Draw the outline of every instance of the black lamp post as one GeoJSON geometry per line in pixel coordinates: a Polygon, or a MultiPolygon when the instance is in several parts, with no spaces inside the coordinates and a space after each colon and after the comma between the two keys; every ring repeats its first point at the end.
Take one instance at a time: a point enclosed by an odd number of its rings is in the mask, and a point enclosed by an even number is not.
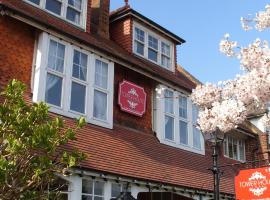
{"type": "Polygon", "coordinates": [[[218,163],[218,152],[219,148],[222,143],[224,139],[224,133],[219,130],[214,131],[216,132],[205,134],[205,140],[211,142],[213,150],[212,157],[213,160],[213,164],[211,168],[209,169],[211,170],[213,174],[214,184],[214,200],[220,200],[220,193],[219,188],[220,178],[221,172],[218,163]]]}

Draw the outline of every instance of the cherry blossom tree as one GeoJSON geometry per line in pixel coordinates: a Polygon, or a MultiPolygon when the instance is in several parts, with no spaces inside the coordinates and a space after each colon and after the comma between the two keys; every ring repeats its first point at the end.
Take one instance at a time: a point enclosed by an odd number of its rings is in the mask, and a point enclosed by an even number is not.
{"type": "MultiPolygon", "coordinates": [[[[228,40],[230,35],[226,34],[220,43],[220,50],[225,56],[239,58],[240,66],[243,71],[243,75],[238,75],[232,80],[222,81],[217,84],[206,83],[205,85],[199,85],[193,92],[191,96],[192,101],[200,108],[198,123],[203,133],[208,133],[213,132],[218,129],[224,132],[227,132],[235,128],[240,124],[243,123],[250,114],[259,112],[266,109],[270,100],[270,51],[268,42],[257,39],[247,47],[241,47],[237,42],[228,40]]],[[[270,27],[270,5],[267,5],[264,11],[257,12],[254,18],[243,18],[241,19],[243,30],[249,30],[254,28],[259,31],[262,31],[270,27]]],[[[269,116],[266,114],[264,118],[266,125],[270,124],[269,116]]]]}

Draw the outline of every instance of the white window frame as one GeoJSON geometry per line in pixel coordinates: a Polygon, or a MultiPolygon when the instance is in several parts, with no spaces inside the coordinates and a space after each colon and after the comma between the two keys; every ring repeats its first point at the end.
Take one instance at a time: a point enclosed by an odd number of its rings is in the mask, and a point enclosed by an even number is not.
{"type": "MultiPolygon", "coordinates": [[[[245,144],[245,140],[240,138],[229,136],[231,135],[225,135],[224,141],[223,143],[223,147],[224,157],[234,160],[240,161],[241,162],[245,162],[246,160],[246,153],[245,144]],[[230,139],[234,142],[235,140],[237,144],[237,152],[236,159],[233,157],[235,156],[231,157],[230,156],[228,140],[230,139]],[[241,160],[240,157],[240,141],[243,142],[244,152],[244,160],[241,160]],[[226,143],[225,141],[226,139],[226,143]],[[227,151],[227,155],[226,153],[227,151]]],[[[234,152],[231,153],[234,155],[234,152]]]]}
{"type": "Polygon", "coordinates": [[[67,9],[68,7],[72,7],[74,10],[79,11],[79,10],[68,4],[68,0],[55,0],[61,2],[61,11],[60,15],[57,14],[46,9],[46,0],[40,0],[40,4],[38,5],[34,3],[29,0],[23,0],[23,1],[47,12],[70,23],[85,30],[86,29],[87,13],[87,8],[88,0],[82,0],[82,8],[80,17],[80,21],[79,24],[76,23],[72,21],[67,19],[66,17],[67,9]]]}
{"type": "Polygon", "coordinates": [[[192,103],[188,96],[179,91],[173,90],[165,86],[161,85],[157,88],[156,97],[156,108],[156,112],[155,110],[156,116],[153,117],[156,119],[155,127],[157,128],[153,131],[156,131],[158,139],[159,139],[162,144],[164,144],[185,150],[196,153],[200,154],[205,155],[205,146],[204,139],[202,133],[200,136],[201,145],[201,149],[194,147],[193,142],[193,133],[192,110],[192,103]],[[165,98],[164,96],[165,90],[169,90],[173,91],[174,97],[174,102],[174,116],[173,116],[175,121],[174,126],[174,140],[169,140],[165,138],[165,98]],[[179,117],[179,96],[182,96],[187,98],[187,119],[185,119],[185,122],[187,122],[188,139],[188,143],[187,145],[180,143],[179,124],[180,120],[183,120],[183,118],[179,117]]]}
{"type": "Polygon", "coordinates": [[[164,103],[164,123],[165,121],[166,116],[169,117],[171,117],[172,118],[174,123],[173,122],[174,127],[173,128],[174,132],[172,134],[173,140],[171,140],[165,137],[165,122],[164,125],[164,140],[170,142],[175,142],[176,134],[175,127],[175,123],[176,125],[177,119],[175,109],[175,101],[173,99],[174,95],[174,91],[169,89],[165,89],[167,90],[171,92],[172,92],[173,96],[172,98],[173,102],[172,100],[173,108],[173,113],[167,112],[166,113],[165,106],[165,100],[164,103]]]}
{"type": "Polygon", "coordinates": [[[90,178],[82,178],[82,187],[83,185],[83,179],[88,181],[92,181],[93,185],[92,192],[92,194],[85,193],[81,193],[81,199],[83,195],[86,196],[92,196],[92,199],[94,200],[96,196],[97,197],[103,198],[103,200],[107,200],[104,198],[106,197],[105,194],[105,183],[106,185],[105,181],[92,179],[90,178]],[[95,186],[96,182],[100,182],[103,183],[103,196],[99,195],[95,195],[94,193],[95,189],[95,186]]]}
{"type": "Polygon", "coordinates": [[[87,122],[103,127],[113,129],[113,109],[114,77],[114,63],[101,57],[87,51],[79,48],[69,43],[59,39],[46,33],[42,33],[39,37],[36,55],[36,66],[34,74],[33,102],[45,101],[46,80],[47,72],[48,74],[47,63],[48,59],[49,43],[51,39],[55,41],[65,45],[65,55],[63,75],[61,103],[61,107],[53,105],[48,105],[50,106],[49,111],[65,116],[73,118],[79,118],[80,116],[84,116],[87,122]],[[74,50],[76,50],[86,54],[88,56],[87,77],[87,81],[83,83],[86,87],[85,114],[70,110],[71,92],[71,84],[73,79],[77,80],[74,82],[82,82],[77,79],[72,77],[73,59],[73,54],[74,50]],[[107,120],[105,121],[100,119],[94,118],[93,113],[94,98],[93,91],[94,93],[95,69],[95,60],[97,59],[108,64],[108,87],[106,91],[107,93],[107,120]]]}
{"type": "MultiPolygon", "coordinates": [[[[116,198],[117,196],[116,197],[112,196],[112,190],[113,184],[121,186],[120,187],[120,193],[123,192],[125,192],[126,188],[126,184],[124,183],[111,182],[111,196],[110,194],[111,198],[116,198]]],[[[128,192],[131,191],[131,186],[129,185],[127,189],[128,192]]]]}
{"type": "MultiPolygon", "coordinates": [[[[133,26],[133,48],[133,53],[158,65],[165,69],[175,72],[175,67],[174,44],[171,42],[162,37],[138,23],[134,21],[133,26]],[[137,28],[143,31],[144,31],[145,35],[144,48],[144,55],[142,55],[136,52],[135,45],[135,41],[138,41],[135,36],[135,28],[137,28]],[[152,49],[148,44],[149,35],[157,39],[158,41],[158,55],[157,62],[154,61],[148,58],[148,49],[150,48],[152,49]],[[161,62],[161,58],[162,54],[161,45],[162,42],[170,46],[170,65],[168,69],[167,66],[163,66],[161,62]]],[[[141,41],[138,42],[142,43],[141,41]]],[[[169,57],[166,55],[165,55],[165,56],[169,57]]]]}

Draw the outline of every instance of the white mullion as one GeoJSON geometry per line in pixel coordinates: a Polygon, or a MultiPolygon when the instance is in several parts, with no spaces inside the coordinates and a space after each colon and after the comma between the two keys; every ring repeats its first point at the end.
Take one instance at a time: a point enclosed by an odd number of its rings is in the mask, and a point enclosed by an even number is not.
{"type": "Polygon", "coordinates": [[[86,17],[87,9],[87,0],[82,0],[82,2],[81,7],[82,5],[80,15],[81,15],[80,18],[80,25],[84,27],[85,28],[86,28],[86,24],[85,26],[86,22],[85,24],[86,20],[87,16],[86,17]]]}
{"type": "Polygon", "coordinates": [[[103,200],[111,199],[111,193],[112,183],[108,181],[104,183],[104,193],[102,197],[105,199],[103,200]]]}
{"type": "Polygon", "coordinates": [[[73,61],[73,49],[71,45],[70,44],[66,44],[65,47],[64,68],[65,80],[63,80],[64,85],[63,92],[63,98],[66,98],[61,100],[63,100],[63,110],[67,112],[70,110],[71,92],[71,88],[72,80],[71,80],[73,64],[72,59],[73,61]]]}
{"type": "Polygon", "coordinates": [[[92,200],[94,200],[95,195],[94,190],[95,192],[96,180],[92,180],[93,184],[92,185],[92,200]]]}
{"type": "Polygon", "coordinates": [[[44,9],[45,9],[46,1],[48,0],[40,0],[40,7],[44,9]]]}
{"type": "Polygon", "coordinates": [[[159,62],[161,66],[162,58],[161,59],[162,55],[161,57],[162,51],[161,41],[159,38],[158,41],[158,64],[159,62]]]}
{"type": "Polygon", "coordinates": [[[89,63],[88,78],[89,82],[88,93],[89,95],[87,101],[89,102],[88,105],[88,120],[92,120],[93,119],[93,115],[94,97],[94,90],[95,74],[95,65],[96,59],[94,55],[92,54],[90,55],[89,56],[89,63]]]}
{"type": "Polygon", "coordinates": [[[114,107],[113,109],[114,101],[114,96],[113,98],[114,90],[114,64],[113,62],[109,62],[108,65],[108,81],[107,79],[109,94],[108,92],[109,97],[109,101],[107,103],[108,111],[107,115],[108,113],[108,121],[112,129],[113,127],[113,113],[114,107]]]}
{"type": "Polygon", "coordinates": [[[63,3],[60,4],[62,4],[61,9],[61,15],[65,20],[66,18],[67,9],[68,5],[68,2],[67,1],[69,0],[59,0],[63,3]]]}
{"type": "Polygon", "coordinates": [[[175,121],[175,130],[174,128],[175,136],[175,142],[178,144],[180,144],[180,129],[179,125],[180,127],[179,114],[180,114],[179,111],[179,93],[175,91],[174,90],[173,97],[174,107],[175,119],[176,123],[175,121]]]}
{"type": "Polygon", "coordinates": [[[143,30],[144,32],[144,38],[145,36],[144,41],[145,39],[144,44],[144,55],[143,55],[147,60],[148,58],[148,32],[147,32],[143,30]]]}
{"type": "Polygon", "coordinates": [[[187,125],[188,129],[187,127],[188,131],[187,129],[188,133],[187,132],[188,136],[188,145],[192,146],[192,147],[194,146],[193,141],[194,134],[193,131],[192,114],[192,102],[187,98],[186,97],[187,103],[187,125]]]}
{"type": "Polygon", "coordinates": [[[87,54],[87,63],[86,61],[87,65],[86,78],[87,83],[85,99],[85,109],[86,117],[87,121],[89,121],[91,114],[91,97],[93,96],[91,92],[91,85],[92,87],[91,80],[91,74],[93,70],[93,66],[94,66],[92,62],[93,60],[93,55],[88,53],[87,54]]]}

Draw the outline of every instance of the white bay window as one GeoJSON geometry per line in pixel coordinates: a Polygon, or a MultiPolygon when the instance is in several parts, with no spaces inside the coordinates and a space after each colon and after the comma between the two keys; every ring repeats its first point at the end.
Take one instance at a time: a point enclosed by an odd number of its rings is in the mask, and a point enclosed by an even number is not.
{"type": "Polygon", "coordinates": [[[201,133],[197,128],[196,124],[197,122],[198,110],[192,103],[188,97],[181,93],[173,90],[164,86],[160,86],[157,90],[158,91],[154,98],[154,106],[153,110],[154,118],[154,127],[158,137],[161,143],[165,144],[186,150],[201,154],[204,154],[204,141],[203,137],[201,133]]]}
{"type": "Polygon", "coordinates": [[[75,117],[84,116],[88,122],[108,128],[112,128],[113,104],[113,86],[114,64],[105,59],[99,57],[84,50],[80,49],[75,46],[43,33],[40,37],[37,49],[36,60],[36,65],[34,82],[33,97],[33,101],[45,101],[50,107],[50,111],[70,117],[75,117]]]}
{"type": "Polygon", "coordinates": [[[37,6],[46,11],[54,15],[64,19],[70,22],[71,23],[82,27],[85,28],[86,20],[86,14],[87,0],[23,0],[35,6],[37,6]]]}

